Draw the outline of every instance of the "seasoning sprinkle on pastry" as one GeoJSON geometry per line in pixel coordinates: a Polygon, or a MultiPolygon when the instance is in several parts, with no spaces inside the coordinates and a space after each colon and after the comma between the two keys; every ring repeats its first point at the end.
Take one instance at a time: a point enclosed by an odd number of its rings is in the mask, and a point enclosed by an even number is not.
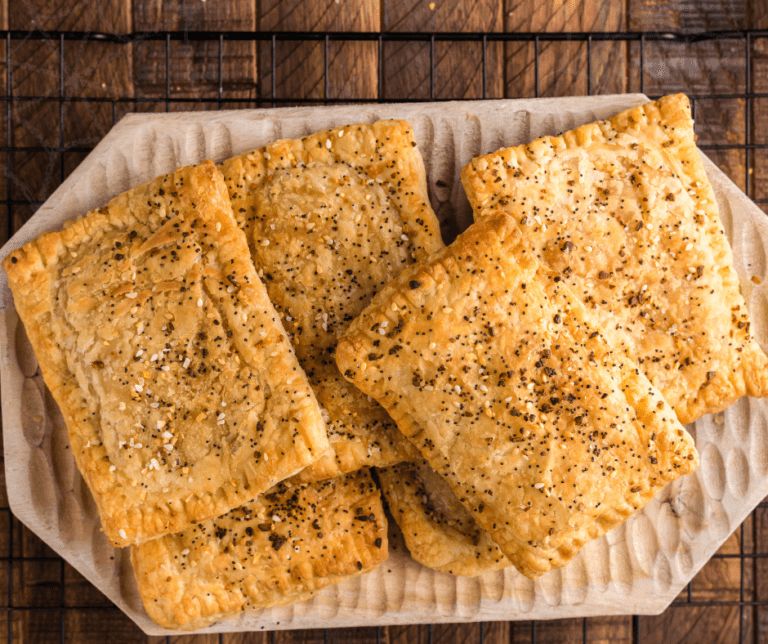
{"type": "Polygon", "coordinates": [[[612,342],[627,352],[675,410],[681,422],[688,423],[705,414],[723,410],[742,395],[768,396],[768,360],[751,335],[749,318],[714,195],[696,146],[688,98],[677,94],[625,111],[606,121],[586,125],[557,137],[547,137],[476,158],[462,170],[462,179],[477,221],[502,210],[515,219],[536,257],[556,271],[599,320],[612,342]]]}
{"type": "Polygon", "coordinates": [[[409,125],[403,121],[382,121],[371,124],[352,125],[318,133],[301,140],[283,140],[229,160],[221,165],[239,224],[246,232],[254,262],[285,325],[325,414],[332,451],[299,475],[303,481],[320,480],[371,465],[383,466],[418,456],[377,403],[364,396],[341,377],[332,356],[339,336],[378,291],[409,265],[442,247],[438,222],[429,204],[424,167],[409,125]]]}
{"type": "Polygon", "coordinates": [[[522,234],[512,218],[500,212],[473,225],[451,245],[406,271],[380,292],[339,341],[336,361],[345,377],[381,403],[409,439],[520,572],[532,578],[566,564],[586,542],[602,535],[649,501],[664,485],[694,470],[699,461],[692,440],[659,393],[622,351],[614,349],[592,316],[564,284],[560,275],[543,267],[523,244],[522,234]]]}
{"type": "Polygon", "coordinates": [[[318,459],[329,447],[320,409],[251,260],[245,237],[234,222],[224,179],[211,161],[177,170],[116,197],[110,203],[14,251],[3,263],[18,312],[40,363],[43,376],[66,420],[73,454],[97,504],[105,532],[114,546],[123,546],[181,530],[241,505],[318,459]]]}
{"type": "Polygon", "coordinates": [[[205,522],[178,534],[168,535],[133,548],[131,555],[140,594],[150,618],[165,628],[192,630],[201,628],[219,619],[245,611],[306,600],[323,588],[377,568],[388,556],[387,523],[378,489],[366,470],[336,479],[305,485],[292,481],[283,482],[258,499],[240,507],[217,519],[205,522]]]}

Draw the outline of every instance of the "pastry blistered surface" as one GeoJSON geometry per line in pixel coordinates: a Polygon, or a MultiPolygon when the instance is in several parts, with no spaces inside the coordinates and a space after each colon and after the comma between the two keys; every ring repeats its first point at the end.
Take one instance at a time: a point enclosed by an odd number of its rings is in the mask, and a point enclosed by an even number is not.
{"type": "Polygon", "coordinates": [[[351,576],[372,570],[388,557],[387,523],[378,489],[366,470],[344,477],[312,484],[282,483],[255,501],[244,505],[215,520],[209,521],[183,532],[147,542],[133,549],[132,559],[141,595],[150,617],[167,628],[196,629],[232,613],[305,599],[324,587],[351,576]]]}
{"type": "Polygon", "coordinates": [[[423,165],[408,124],[396,120],[338,128],[303,139],[282,141],[229,160],[222,165],[238,222],[247,234],[254,260],[277,308],[325,413],[333,451],[300,475],[305,480],[323,479],[367,465],[387,465],[417,455],[380,407],[342,379],[332,358],[338,337],[377,292],[417,258],[424,257],[441,245],[438,224],[427,197],[423,165]]]}
{"type": "Polygon", "coordinates": [[[109,205],[69,224],[62,232],[47,234],[11,255],[5,264],[18,309],[39,358],[45,379],[66,417],[74,455],[97,500],[106,533],[116,545],[140,541],[225,512],[316,460],[328,448],[319,408],[250,260],[245,238],[234,223],[222,178],[211,162],[192,168],[185,168],[117,197],[109,205]]]}
{"type": "Polygon", "coordinates": [[[612,351],[599,329],[555,273],[543,269],[522,244],[520,232],[510,217],[500,214],[473,226],[448,248],[433,255],[428,262],[408,270],[380,293],[338,344],[337,361],[345,376],[381,403],[482,526],[521,572],[532,577],[567,562],[587,540],[595,538],[646,503],[664,484],[692,470],[698,462],[692,440],[659,394],[620,351],[612,351]]]}
{"type": "Polygon", "coordinates": [[[463,169],[462,178],[477,220],[502,210],[515,218],[537,258],[556,270],[595,315],[615,343],[622,347],[661,391],[684,424],[704,414],[722,410],[743,394],[760,396],[768,393],[768,360],[751,337],[749,317],[732,264],[732,256],[719,219],[715,197],[696,148],[688,100],[682,96],[668,96],[659,101],[628,110],[604,122],[587,125],[557,137],[546,137],[525,145],[478,157],[463,169]]]}

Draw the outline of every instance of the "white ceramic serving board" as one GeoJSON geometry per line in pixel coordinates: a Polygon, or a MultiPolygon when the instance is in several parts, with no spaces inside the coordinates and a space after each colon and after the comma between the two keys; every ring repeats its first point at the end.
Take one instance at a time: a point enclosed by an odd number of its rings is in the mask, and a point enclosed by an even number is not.
{"type": "MultiPolygon", "coordinates": [[[[379,570],[324,590],[311,601],[286,607],[244,613],[203,630],[209,632],[441,622],[560,618],[611,614],[659,614],[768,492],[768,401],[744,398],[721,415],[704,417],[691,426],[703,462],[698,471],[665,488],[644,510],[584,549],[565,569],[553,571],[533,583],[511,568],[472,579],[434,572],[414,562],[398,547],[379,570]]],[[[242,111],[126,115],[0,252],[0,258],[43,232],[59,228],[64,221],[106,203],[113,196],[174,168],[210,158],[217,162],[280,138],[296,138],[330,127],[385,118],[407,119],[412,125],[426,165],[431,200],[441,222],[446,243],[472,222],[471,212],[459,180],[461,168],[476,155],[577,127],[647,101],[641,94],[603,97],[390,105],[321,107],[242,111]]],[[[17,316],[4,273],[0,272],[0,355],[6,479],[12,512],[130,616],[148,634],[169,634],[149,620],[138,597],[127,549],[114,551],[101,531],[96,507],[74,463],[62,417],[44,385],[36,361],[17,316]]],[[[768,218],[705,157],[705,167],[714,187],[756,336],[764,348],[768,348],[768,277],[766,273],[768,218]]]]}

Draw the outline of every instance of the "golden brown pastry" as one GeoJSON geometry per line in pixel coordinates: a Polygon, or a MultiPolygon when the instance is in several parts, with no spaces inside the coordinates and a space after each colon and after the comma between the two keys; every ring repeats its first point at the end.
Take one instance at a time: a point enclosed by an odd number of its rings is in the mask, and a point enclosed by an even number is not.
{"type": "Polygon", "coordinates": [[[511,563],[486,531],[477,524],[472,515],[457,499],[445,481],[428,466],[420,457],[416,463],[403,463],[376,470],[390,512],[400,528],[411,557],[419,563],[437,571],[460,575],[474,576],[508,567],[511,563]]]}
{"type": "Polygon", "coordinates": [[[606,121],[590,124],[556,137],[548,137],[476,158],[462,171],[462,179],[477,221],[501,209],[516,219],[537,258],[556,271],[599,320],[612,342],[626,351],[669,402],[683,423],[691,422],[702,415],[724,409],[742,395],[768,396],[768,360],[750,334],[749,316],[732,263],[732,255],[719,218],[716,200],[697,150],[688,100],[681,94],[628,110],[606,121]]]}
{"type": "Polygon", "coordinates": [[[419,454],[404,440],[382,408],[347,383],[339,374],[332,356],[339,336],[376,293],[416,259],[423,258],[442,246],[438,223],[428,201],[424,167],[409,125],[401,120],[341,127],[299,140],[284,140],[226,161],[221,167],[227,183],[238,223],[246,232],[254,262],[287,329],[324,412],[332,449],[324,458],[298,475],[303,480],[318,480],[372,465],[385,466],[419,454]]]}
{"type": "Polygon", "coordinates": [[[320,409],[250,259],[245,237],[234,222],[224,179],[211,161],[165,175],[116,197],[110,203],[14,251],[3,263],[18,312],[39,360],[43,375],[66,420],[73,454],[97,504],[105,533],[116,547],[181,530],[243,504],[319,458],[329,448],[320,409]]]}
{"type": "Polygon", "coordinates": [[[404,272],[380,292],[340,339],[336,361],[345,377],[381,403],[393,419],[520,572],[532,578],[567,563],[586,542],[598,537],[648,502],[663,486],[696,468],[698,459],[692,440],[661,395],[620,350],[613,348],[597,323],[556,272],[544,268],[522,244],[522,234],[512,218],[500,212],[473,225],[451,245],[404,272]]]}
{"type": "Polygon", "coordinates": [[[387,524],[379,492],[367,471],[361,471],[341,478],[303,485],[293,481],[283,482],[258,499],[231,511],[225,516],[202,523],[179,534],[167,535],[132,548],[131,557],[142,599],[149,616],[162,627],[186,630],[201,628],[219,619],[247,610],[290,603],[307,599],[326,586],[375,569],[388,555],[387,524]]]}

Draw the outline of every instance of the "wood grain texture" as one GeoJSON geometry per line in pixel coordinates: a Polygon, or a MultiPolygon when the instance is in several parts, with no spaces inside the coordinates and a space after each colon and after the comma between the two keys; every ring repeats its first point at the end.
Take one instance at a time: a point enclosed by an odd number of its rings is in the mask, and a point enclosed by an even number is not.
{"type": "Polygon", "coordinates": [[[508,644],[511,640],[511,625],[507,622],[488,622],[482,624],[483,644],[508,644]]]}
{"type": "Polygon", "coordinates": [[[23,31],[30,29],[72,31],[102,31],[108,33],[128,33],[130,29],[131,0],[84,0],[77,2],[69,2],[65,0],[25,0],[21,2],[3,0],[0,7],[6,6],[8,28],[23,31]]]}
{"type": "MultiPolygon", "coordinates": [[[[271,637],[270,644],[325,644],[325,629],[306,629],[294,631],[276,631],[271,637]]],[[[340,629],[344,631],[349,629],[340,629]]]]}
{"type": "Polygon", "coordinates": [[[587,619],[586,640],[588,644],[633,644],[632,631],[632,617],[605,617],[591,618],[587,619]]]}
{"type": "MultiPolygon", "coordinates": [[[[739,635],[740,611],[738,607],[732,606],[690,607],[673,606],[659,616],[639,618],[639,641],[645,644],[695,644],[706,642],[739,643],[739,635]]],[[[744,619],[744,642],[752,642],[751,627],[751,620],[744,619]]]]}
{"type": "MultiPolygon", "coordinates": [[[[652,96],[681,92],[693,95],[728,94],[742,94],[746,88],[746,60],[744,42],[727,40],[693,43],[645,42],[644,61],[641,65],[639,44],[634,43],[630,49],[629,82],[634,91],[639,90],[641,73],[645,92],[652,96]]],[[[630,2],[627,21],[631,30],[671,30],[688,32],[704,30],[745,29],[748,24],[747,2],[732,0],[706,0],[695,3],[676,1],[663,3],[649,2],[630,2]]],[[[716,144],[743,144],[745,140],[745,101],[741,99],[719,99],[715,100],[693,100],[699,145],[716,144]]],[[[746,186],[746,156],[743,150],[713,150],[706,153],[743,190],[746,186]]]]}
{"type": "MultiPolygon", "coordinates": [[[[93,147],[106,133],[113,124],[111,104],[99,102],[57,103],[52,100],[41,103],[34,101],[16,101],[13,106],[12,141],[14,146],[36,147],[40,150],[14,152],[11,156],[11,168],[7,179],[12,199],[24,201],[41,201],[57,187],[66,173],[67,156],[58,151],[61,146],[93,147]]],[[[62,48],[58,41],[22,41],[12,42],[10,68],[13,95],[53,98],[62,95],[89,98],[129,96],[133,93],[131,74],[131,46],[108,43],[73,41],[66,42],[62,48]]],[[[80,3],[35,1],[29,2],[14,2],[9,5],[8,24],[10,29],[25,30],[31,27],[53,30],[100,30],[117,33],[127,33],[131,29],[129,0],[88,1],[80,3]]],[[[17,228],[29,217],[37,206],[14,205],[11,214],[17,228]]]]}
{"type": "MultiPolygon", "coordinates": [[[[620,93],[626,91],[626,43],[594,42],[590,49],[586,43],[539,41],[538,88],[536,78],[536,43],[516,42],[507,43],[505,53],[506,75],[506,95],[510,97],[555,96],[620,93]]],[[[622,31],[626,28],[624,3],[610,0],[507,0],[506,17],[506,31],[538,33],[549,32],[622,31]]]]}
{"type": "MultiPolygon", "coordinates": [[[[389,42],[384,45],[384,96],[389,99],[408,98],[430,99],[434,81],[434,98],[483,98],[483,43],[458,42],[454,43],[436,41],[434,47],[434,80],[431,74],[432,57],[429,42],[389,42]]],[[[404,0],[400,2],[385,2],[383,8],[383,30],[395,32],[503,32],[503,4],[498,0],[480,0],[474,3],[461,0],[443,0],[435,3],[422,0],[404,0]]],[[[486,43],[486,97],[491,98],[503,97],[503,48],[502,43],[486,43]]]]}
{"type": "Polygon", "coordinates": [[[382,629],[383,633],[382,644],[428,644],[430,641],[430,626],[426,625],[399,625],[397,626],[389,626],[382,629]]]}
{"type": "MultiPolygon", "coordinates": [[[[261,99],[271,99],[273,82],[275,87],[275,96],[279,98],[342,99],[374,99],[378,92],[378,48],[376,42],[329,42],[327,55],[328,77],[325,77],[325,41],[276,41],[273,60],[272,43],[260,43],[259,48],[260,93],[261,99]]],[[[326,0],[308,3],[301,0],[258,0],[260,31],[337,31],[370,32],[380,30],[380,6],[378,0],[348,0],[337,2],[326,0]]]]}
{"type": "MultiPolygon", "coordinates": [[[[233,633],[223,634],[221,640],[222,644],[270,644],[270,634],[263,632],[257,633],[233,633]]],[[[189,644],[202,644],[202,642],[194,642],[194,640],[189,644]]]]}
{"type": "MultiPolygon", "coordinates": [[[[754,39],[751,45],[751,86],[750,90],[756,93],[765,93],[768,89],[768,39],[754,39]]],[[[751,111],[750,134],[753,143],[762,144],[768,143],[768,99],[752,99],[750,106],[751,111]]],[[[750,196],[759,200],[768,200],[768,150],[758,150],[753,152],[753,163],[754,170],[750,196]]],[[[756,29],[764,29],[768,27],[768,2],[764,0],[758,0],[749,4],[749,27],[756,29]]],[[[762,202],[761,207],[768,213],[768,203],[762,202]]]]}
{"type": "MultiPolygon", "coordinates": [[[[221,70],[219,66],[219,41],[171,41],[169,49],[169,75],[166,79],[166,42],[148,41],[136,45],[134,49],[134,77],[137,96],[164,97],[168,88],[172,98],[218,98],[220,72],[226,96],[234,98],[250,98],[256,94],[256,47],[254,42],[223,40],[221,70]]],[[[220,31],[252,31],[256,29],[256,9],[254,0],[228,0],[221,2],[201,2],[197,0],[173,0],[169,3],[158,0],[133,0],[133,28],[137,31],[174,31],[197,30],[220,31]]],[[[218,103],[174,104],[174,109],[183,105],[183,109],[218,109],[218,103]]]]}

